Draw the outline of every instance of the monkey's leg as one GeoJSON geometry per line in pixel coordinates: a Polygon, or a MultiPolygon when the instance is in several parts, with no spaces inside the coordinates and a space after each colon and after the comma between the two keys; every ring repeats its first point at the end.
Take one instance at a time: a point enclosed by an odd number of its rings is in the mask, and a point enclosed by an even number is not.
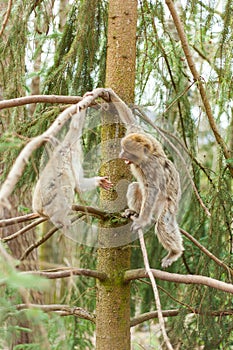
{"type": "Polygon", "coordinates": [[[180,233],[178,225],[176,221],[175,215],[166,210],[162,214],[158,221],[157,228],[157,235],[159,240],[165,249],[168,250],[168,255],[162,259],[162,267],[165,268],[169,266],[181,256],[184,250],[181,233],[180,233]]]}
{"type": "Polygon", "coordinates": [[[127,203],[129,208],[125,210],[124,215],[124,216],[129,218],[132,216],[138,217],[141,207],[142,201],[142,194],[138,182],[133,182],[128,186],[127,195],[126,194],[127,199],[127,203]]]}

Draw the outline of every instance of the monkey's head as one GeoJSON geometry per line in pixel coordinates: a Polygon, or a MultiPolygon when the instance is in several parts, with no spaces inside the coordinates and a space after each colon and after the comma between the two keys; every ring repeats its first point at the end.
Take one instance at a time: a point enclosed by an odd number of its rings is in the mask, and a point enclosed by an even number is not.
{"type": "Polygon", "coordinates": [[[153,153],[153,144],[152,142],[146,135],[137,133],[132,133],[130,134],[125,136],[121,141],[121,151],[119,155],[119,158],[124,159],[127,165],[133,163],[138,165],[142,162],[147,160],[149,155],[153,153]]]}

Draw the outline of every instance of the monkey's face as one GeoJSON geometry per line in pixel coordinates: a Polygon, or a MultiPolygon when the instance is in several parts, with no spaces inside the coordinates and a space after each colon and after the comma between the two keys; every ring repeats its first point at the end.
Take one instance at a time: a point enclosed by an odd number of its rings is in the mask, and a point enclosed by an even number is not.
{"type": "Polygon", "coordinates": [[[133,164],[131,163],[138,165],[144,161],[146,161],[150,152],[148,146],[145,142],[144,135],[136,134],[137,133],[128,135],[122,139],[121,144],[121,151],[119,155],[119,158],[124,159],[127,165],[128,164],[133,164]]]}
{"type": "Polygon", "coordinates": [[[119,158],[123,159],[127,165],[134,163],[137,163],[137,159],[136,155],[135,155],[129,150],[124,149],[124,146],[123,148],[122,146],[121,151],[119,155],[119,158]]]}

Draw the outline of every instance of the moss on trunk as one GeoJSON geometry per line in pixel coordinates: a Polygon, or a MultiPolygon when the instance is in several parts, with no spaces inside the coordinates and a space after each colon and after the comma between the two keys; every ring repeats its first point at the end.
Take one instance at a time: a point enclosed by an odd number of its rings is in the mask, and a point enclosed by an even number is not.
{"type": "MultiPolygon", "coordinates": [[[[130,268],[130,259],[131,251],[129,246],[122,246],[114,248],[109,243],[109,248],[98,248],[98,270],[105,272],[109,278],[103,282],[98,282],[97,288],[96,333],[96,350],[130,350],[130,285],[123,282],[123,275],[125,270],[130,268]]],[[[107,66],[106,73],[106,86],[112,88],[122,99],[128,103],[132,103],[134,99],[135,75],[136,43],[137,1],[133,0],[120,1],[112,0],[109,2],[108,35],[107,66]]],[[[124,134],[124,128],[111,113],[104,116],[101,136],[102,138],[102,151],[103,163],[106,162],[101,171],[103,175],[107,175],[116,186],[121,179],[131,179],[130,172],[123,163],[122,160],[116,159],[107,162],[110,151],[109,147],[115,147],[119,152],[119,140],[124,134]]],[[[113,203],[116,199],[117,194],[114,190],[109,192],[101,191],[101,200],[109,203],[109,210],[115,210],[113,203]]],[[[108,247],[108,242],[104,231],[100,229],[99,236],[99,242],[105,242],[108,247]]],[[[126,200],[122,197],[122,205],[126,204],[126,200]]],[[[129,231],[124,234],[129,235],[129,231]]]]}

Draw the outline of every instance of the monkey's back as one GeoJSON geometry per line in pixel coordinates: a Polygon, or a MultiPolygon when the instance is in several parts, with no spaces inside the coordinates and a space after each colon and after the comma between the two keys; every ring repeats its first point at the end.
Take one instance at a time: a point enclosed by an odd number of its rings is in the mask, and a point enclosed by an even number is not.
{"type": "Polygon", "coordinates": [[[59,147],[54,153],[52,157],[47,164],[40,175],[39,179],[36,185],[33,196],[33,203],[32,201],[33,210],[44,216],[53,217],[54,213],[59,212],[67,213],[71,208],[72,204],[74,195],[74,191],[75,185],[74,180],[70,166],[70,154],[69,149],[64,149],[64,147],[59,147]]]}

